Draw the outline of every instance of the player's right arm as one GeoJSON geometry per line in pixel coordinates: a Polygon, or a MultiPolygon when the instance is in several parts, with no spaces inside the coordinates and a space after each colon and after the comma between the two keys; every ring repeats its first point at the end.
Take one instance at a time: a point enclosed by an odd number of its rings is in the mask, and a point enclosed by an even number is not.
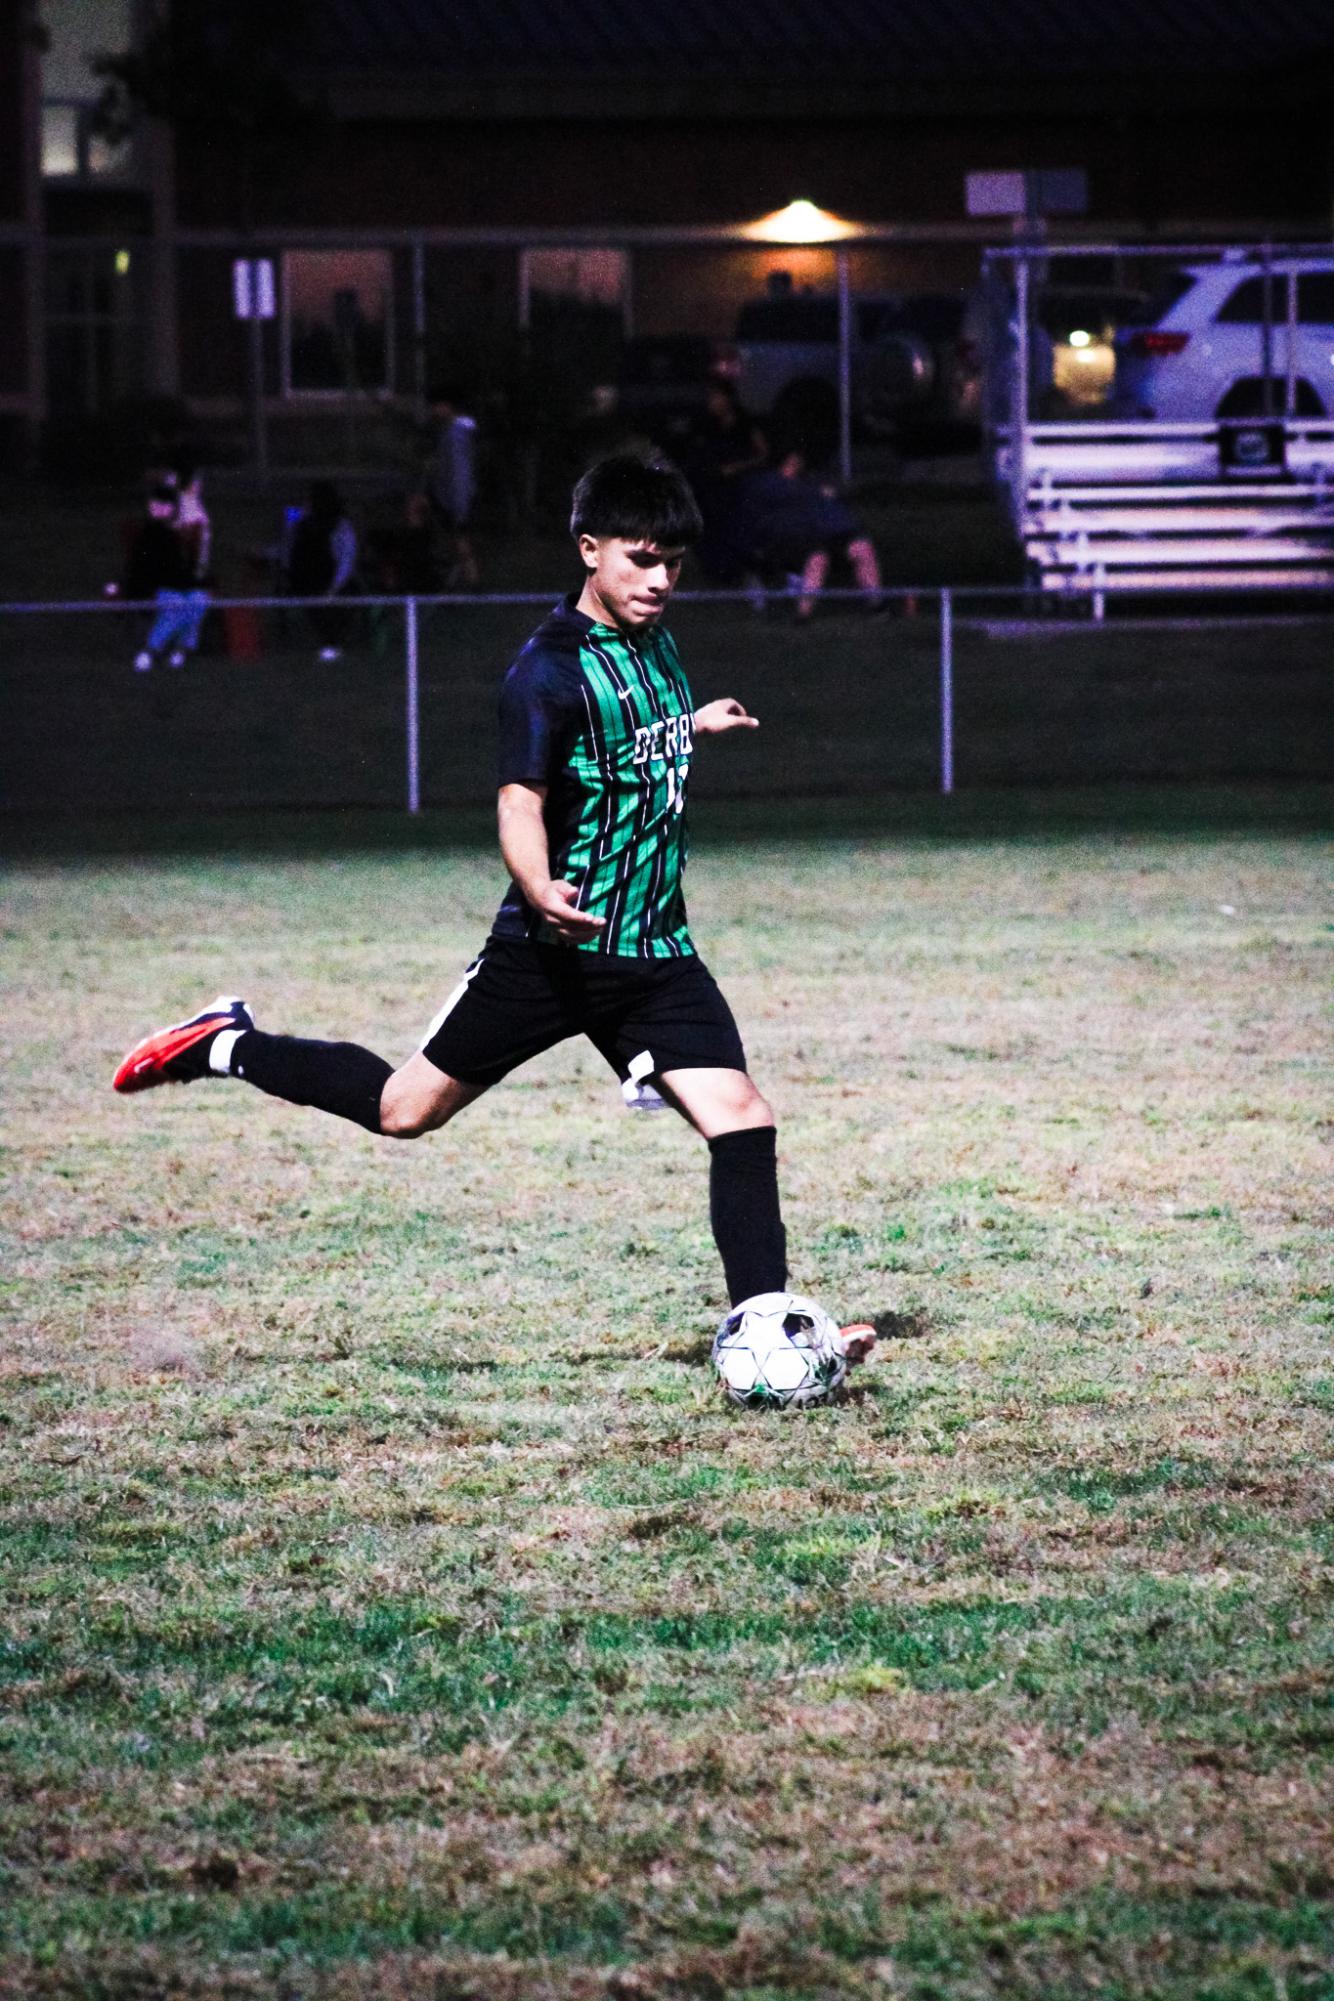
{"type": "Polygon", "coordinates": [[[498,800],[498,820],[501,854],[517,885],[532,909],[549,923],[561,939],[573,943],[585,942],[605,926],[605,919],[577,908],[577,890],[572,883],[551,876],[549,843],[543,812],[547,787],[533,783],[515,782],[501,785],[498,800]]]}

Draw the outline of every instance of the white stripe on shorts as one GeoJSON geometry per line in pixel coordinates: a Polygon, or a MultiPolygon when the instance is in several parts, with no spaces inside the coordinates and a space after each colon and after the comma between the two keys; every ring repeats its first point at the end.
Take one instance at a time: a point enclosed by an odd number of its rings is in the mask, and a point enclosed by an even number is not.
{"type": "Polygon", "coordinates": [[[483,952],[467,970],[462,979],[445,1001],[430,1023],[418,1047],[418,1053],[422,1053],[467,991],[468,985],[481,969],[484,957],[483,952]]]}

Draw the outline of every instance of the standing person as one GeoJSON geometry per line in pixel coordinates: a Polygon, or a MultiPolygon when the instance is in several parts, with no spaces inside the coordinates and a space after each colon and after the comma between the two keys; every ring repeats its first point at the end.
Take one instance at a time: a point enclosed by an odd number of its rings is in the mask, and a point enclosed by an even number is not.
{"type": "Polygon", "coordinates": [[[121,595],[128,601],[154,603],[158,610],[145,643],[134,659],[135,671],[147,672],[166,654],[169,667],[182,669],[188,655],[196,649],[208,600],[205,592],[197,587],[193,563],[177,526],[177,496],[174,487],[161,484],[150,491],[144,517],[131,542],[121,595]]]}
{"type": "Polygon", "coordinates": [[[293,597],[330,599],[330,603],[308,607],[308,615],[318,641],[320,662],[331,663],[338,659],[347,634],[347,612],[333,602],[353,589],[358,555],[358,538],[340,494],[331,480],[316,480],[311,484],[306,508],[296,517],[287,559],[287,586],[293,597]]]}
{"type": "Polygon", "coordinates": [[[744,541],[745,490],[750,476],[765,466],[768,454],[765,436],[741,403],[734,385],[719,379],[710,384],[705,403],[688,441],[689,465],[704,524],[697,555],[709,578],[728,585],[753,569],[752,556],[744,541]]]}
{"type": "MultiPolygon", "coordinates": [[[[238,1077],[272,1095],[342,1116],[374,1134],[411,1139],[443,1126],[522,1063],[574,1034],[585,1034],[621,1079],[627,1100],[648,1080],[707,1142],[710,1156],[710,1215],[731,1302],[785,1288],[787,1272],[773,1114],[751,1079],[733,1014],[690,940],[682,891],[686,791],[695,740],[758,727],[739,701],[723,697],[696,709],[675,648],[660,621],[701,520],[685,478],[661,457],[620,454],[592,467],[575,486],[572,526],[584,572],[583,590],[560,602],[521,651],[501,687],[499,837],[511,878],[486,944],[430,1025],[420,1049],[398,1068],[362,1047],[260,1032],[246,1003],[223,997],[188,1020],[150,1035],[126,1054],[112,1081],[121,1093],[216,1075],[238,1077]]],[[[874,1335],[858,1327],[849,1353],[864,1353],[874,1335]]]]}
{"type": "Polygon", "coordinates": [[[476,590],[480,577],[470,524],[476,493],[476,420],[464,410],[466,399],[456,387],[440,387],[434,395],[432,409],[437,428],[435,447],[428,469],[427,490],[430,503],[449,540],[451,553],[446,576],[447,587],[476,590]]]}

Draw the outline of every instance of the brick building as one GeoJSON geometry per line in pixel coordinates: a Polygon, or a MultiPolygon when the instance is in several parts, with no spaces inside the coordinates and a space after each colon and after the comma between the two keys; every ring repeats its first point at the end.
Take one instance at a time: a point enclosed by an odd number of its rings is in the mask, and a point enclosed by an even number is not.
{"type": "MultiPolygon", "coordinates": [[[[295,0],[179,0],[172,121],[145,117],[125,144],[100,138],[83,100],[51,91],[34,35],[34,0],[0,0],[0,280],[15,308],[0,319],[0,421],[32,438],[47,424],[142,393],[180,394],[215,417],[242,406],[251,351],[232,315],[232,263],[242,253],[272,260],[278,311],[261,333],[265,396],[274,407],[339,398],[419,399],[433,370],[466,371],[505,351],[521,326],[581,328],[592,347],[628,329],[726,334],[738,305],[778,266],[818,288],[832,276],[828,247],[758,245],[741,234],[744,223],[806,195],[860,227],[849,246],[855,284],[967,284],[996,225],[968,219],[963,194],[968,173],[1015,169],[1073,171],[1085,212],[1050,220],[1053,237],[1329,237],[1334,186],[1334,21],[1324,0],[1132,0],[1091,13],[1049,0],[847,0],[839,7],[771,0],[686,0],[668,15],[617,7],[612,0],[496,0],[468,8],[438,0],[331,0],[305,9],[295,0]],[[224,114],[238,53],[289,86],[292,116],[261,121],[253,138],[224,114]]],[[[97,0],[47,0],[95,44],[125,15],[125,0],[103,17],[97,0]]]]}

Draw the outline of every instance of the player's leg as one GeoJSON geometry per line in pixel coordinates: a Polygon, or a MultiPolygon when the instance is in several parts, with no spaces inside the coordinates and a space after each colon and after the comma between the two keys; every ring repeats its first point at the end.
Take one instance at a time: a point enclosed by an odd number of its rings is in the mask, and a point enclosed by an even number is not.
{"type": "Polygon", "coordinates": [[[777,1168],[776,1132],[772,1110],[744,1069],[704,1067],[660,1071],[657,1079],[665,1097],[676,1106],[708,1143],[710,1158],[709,1187],[710,1223],[723,1265],[730,1303],[782,1288],[787,1285],[786,1232],[782,1221],[777,1168]]]}
{"type": "MultiPolygon", "coordinates": [[[[440,1128],[534,1048],[532,1039],[516,1052],[519,1031],[532,1028],[531,996],[523,993],[518,1014],[492,969],[493,944],[474,962],[429,1027],[421,1049],[398,1069],[374,1052],[352,1042],[329,1042],[260,1031],[246,1003],[223,996],[192,1018],[155,1032],[129,1051],[113,1077],[114,1088],[126,1094],[170,1082],[186,1083],[213,1076],[236,1077],[275,1097],[342,1117],[374,1134],[408,1139],[440,1128]]],[[[550,1027],[550,1009],[537,1024],[536,1047],[550,1027]]]]}
{"type": "Polygon", "coordinates": [[[693,1067],[658,1071],[657,1084],[667,1098],[708,1142],[734,1131],[774,1129],[775,1122],[772,1110],[748,1074],[743,1069],[693,1067]]]}
{"type": "MultiPolygon", "coordinates": [[[[662,1092],[708,1141],[710,1152],[710,1208],[712,1231],[722,1256],[730,1304],[787,1286],[786,1233],[782,1222],[777,1175],[776,1134],[772,1112],[747,1073],[723,1070],[685,1069],[659,1075],[662,1092]]],[[[854,1323],[839,1330],[845,1356],[852,1366],[865,1360],[876,1344],[876,1331],[870,1323],[854,1323]]]]}
{"type": "Polygon", "coordinates": [[[385,1081],[380,1100],[380,1131],[388,1137],[414,1138],[439,1129],[491,1087],[488,1083],[464,1083],[441,1071],[422,1051],[417,1052],[385,1081]]]}
{"type": "MultiPolygon", "coordinates": [[[[239,1078],[271,1095],[348,1119],[374,1134],[382,1133],[382,1098],[397,1073],[385,1059],[360,1045],[265,1033],[257,1029],[245,1002],[224,995],[194,1016],[154,1032],[129,1051],[114,1074],[114,1089],[126,1095],[168,1083],[189,1083],[216,1076],[239,1078]]],[[[432,1123],[441,1123],[439,1086],[430,1102],[415,1071],[394,1107],[403,1129],[430,1130],[432,1123]]]]}
{"type": "Polygon", "coordinates": [[[747,1074],[743,1044],[729,1005],[706,967],[693,955],[677,960],[646,962],[632,979],[623,970],[609,981],[605,1002],[594,996],[584,1029],[622,1079],[651,1076],[666,1098],[708,1141],[710,1154],[710,1218],[732,1302],[785,1286],[786,1246],[778,1190],[773,1112],[747,1074]]]}
{"type": "MultiPolygon", "coordinates": [[[[695,957],[662,965],[655,976],[646,973],[641,994],[610,1019],[604,1018],[588,1029],[592,1040],[624,1080],[652,1077],[669,1103],[707,1140],[710,1157],[710,1219],[731,1303],[787,1287],[786,1235],[781,1214],[774,1115],[749,1075],[741,1038],[727,1001],[705,966],[695,957]]],[[[862,1323],[842,1330],[848,1360],[862,1360],[876,1341],[873,1327],[862,1323]]]]}
{"type": "Polygon", "coordinates": [[[396,1070],[381,1057],[359,1045],[268,1034],[253,1029],[240,1034],[233,1048],[219,1052],[226,1058],[226,1074],[240,1078],[271,1095],[348,1119],[375,1135],[407,1140],[439,1129],[487,1089],[487,1084],[466,1084],[444,1073],[418,1051],[396,1070]]]}

